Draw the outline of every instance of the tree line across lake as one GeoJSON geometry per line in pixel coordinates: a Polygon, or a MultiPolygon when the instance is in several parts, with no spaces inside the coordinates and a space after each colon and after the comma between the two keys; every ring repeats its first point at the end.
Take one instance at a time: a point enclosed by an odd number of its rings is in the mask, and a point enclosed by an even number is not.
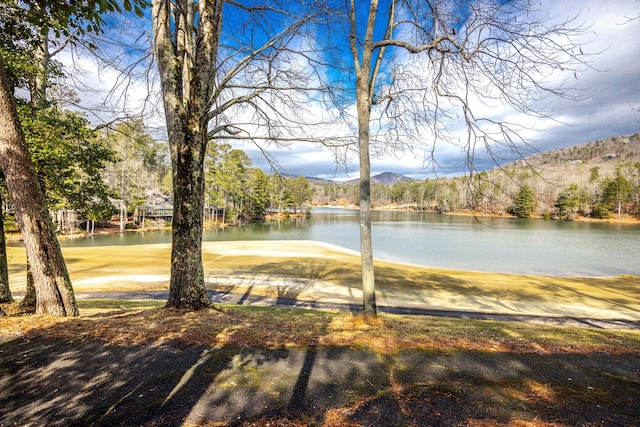
{"type": "MultiPolygon", "coordinates": [[[[171,165],[167,142],[155,140],[147,131],[142,121],[132,120],[101,131],[92,130],[86,120],[77,114],[52,107],[37,109],[19,101],[19,111],[27,143],[59,231],[66,232],[120,215],[130,227],[140,226],[141,212],[149,213],[159,194],[166,196],[170,209],[171,181],[171,165]]],[[[511,165],[498,170],[476,173],[471,179],[467,176],[418,180],[403,180],[390,184],[374,183],[371,187],[372,205],[376,208],[405,208],[423,211],[449,212],[464,210],[497,215],[511,214],[521,217],[540,216],[570,220],[580,216],[602,218],[618,215],[636,215],[640,210],[640,162],[619,158],[607,160],[616,167],[608,167],[604,173],[599,166],[589,167],[588,179],[582,179],[577,175],[561,183],[544,174],[544,167],[511,165]]],[[[300,214],[308,213],[312,205],[359,206],[359,184],[325,181],[267,173],[253,166],[246,153],[227,144],[212,143],[208,146],[205,161],[205,204],[209,213],[213,209],[224,212],[224,216],[216,214],[215,221],[230,223],[264,218],[267,213],[300,214]]],[[[5,220],[10,221],[11,201],[4,186],[0,184],[5,220]]],[[[639,135],[634,135],[625,144],[640,145],[639,135]]],[[[556,157],[555,162],[567,161],[556,157]]]]}
{"type": "MultiPolygon", "coordinates": [[[[639,215],[640,209],[640,133],[628,137],[616,137],[540,154],[529,160],[511,163],[489,171],[483,171],[470,176],[416,180],[404,179],[389,185],[374,182],[371,187],[372,204],[378,208],[407,208],[416,210],[441,212],[472,211],[482,214],[499,215],[511,214],[523,218],[535,216],[566,220],[573,220],[579,217],[604,218],[639,215]]],[[[313,181],[314,190],[313,205],[357,206],[359,202],[359,189],[357,184],[313,181]]]]}
{"type": "MultiPolygon", "coordinates": [[[[159,197],[168,202],[162,207],[171,209],[171,166],[166,142],[156,140],[147,133],[141,120],[122,123],[111,129],[98,132],[92,131],[80,116],[53,108],[35,111],[25,104],[21,104],[20,112],[26,139],[58,230],[65,233],[74,232],[76,228],[112,218],[130,219],[127,227],[140,226],[134,222],[146,211],[148,215],[159,197]]],[[[205,162],[205,202],[209,209],[225,212],[215,220],[230,223],[262,218],[268,213],[303,214],[309,213],[313,189],[306,177],[290,177],[266,173],[254,167],[244,151],[232,148],[229,144],[210,143],[208,147],[205,162]]],[[[2,196],[4,217],[11,227],[11,200],[0,180],[0,192],[2,196]]]]}

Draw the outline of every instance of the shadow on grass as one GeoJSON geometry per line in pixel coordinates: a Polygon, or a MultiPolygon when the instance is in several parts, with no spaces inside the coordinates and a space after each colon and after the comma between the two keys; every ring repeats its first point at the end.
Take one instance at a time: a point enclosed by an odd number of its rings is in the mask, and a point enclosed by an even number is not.
{"type": "MultiPolygon", "coordinates": [[[[312,343],[306,346],[257,346],[241,347],[232,344],[232,338],[243,333],[242,325],[213,328],[211,346],[188,346],[182,338],[190,333],[188,321],[171,339],[140,345],[105,345],[91,340],[51,338],[48,329],[36,330],[24,337],[3,340],[0,347],[0,425],[88,425],[103,426],[126,425],[251,425],[251,421],[279,418],[301,420],[310,425],[375,425],[396,426],[417,425],[432,426],[464,425],[477,421],[505,424],[516,420],[565,425],[638,425],[640,418],[640,352],[617,354],[593,353],[557,354],[430,350],[400,350],[390,353],[378,352],[373,348],[351,347],[325,347],[312,343]]],[[[114,315],[114,322],[137,321],[136,313],[114,315]]],[[[328,331],[332,317],[326,316],[318,329],[318,339],[328,331]]],[[[191,314],[183,314],[182,319],[190,319],[191,314]]]]}
{"type": "MultiPolygon", "coordinates": [[[[611,313],[625,313],[621,318],[640,317],[640,279],[628,277],[612,278],[549,278],[541,276],[508,275],[456,272],[451,273],[388,263],[376,263],[377,293],[400,308],[402,302],[409,302],[404,308],[441,309],[468,307],[473,311],[483,312],[520,314],[543,313],[573,318],[586,317],[578,308],[586,307],[611,313]],[[440,299],[443,294],[447,297],[446,301],[440,299]]],[[[349,296],[359,302],[361,289],[361,273],[357,258],[333,259],[303,258],[253,264],[247,274],[258,274],[275,281],[284,277],[294,280],[302,278],[308,281],[292,286],[283,286],[277,289],[277,298],[296,300],[300,294],[309,289],[310,281],[322,281],[336,284],[347,290],[349,296]]]]}
{"type": "Polygon", "coordinates": [[[455,296],[456,300],[472,305],[480,310],[485,309],[495,311],[501,307],[511,312],[529,308],[556,306],[559,311],[565,305],[567,314],[571,312],[571,307],[595,305],[605,310],[640,314],[640,307],[637,303],[640,299],[640,278],[561,278],[538,276],[514,275],[493,275],[487,274],[471,275],[468,279],[458,275],[415,270],[407,271],[398,267],[387,266],[376,270],[376,277],[379,282],[379,293],[394,297],[400,297],[404,294],[420,296],[428,295],[428,291],[445,291],[455,296]]]}
{"type": "MultiPolygon", "coordinates": [[[[231,277],[244,286],[241,299],[234,298],[234,303],[245,304],[256,299],[251,296],[258,288],[268,288],[268,294],[275,299],[274,304],[283,306],[292,305],[299,300],[305,300],[300,296],[313,288],[316,281],[323,281],[335,283],[347,290],[349,298],[359,301],[361,288],[360,275],[356,265],[342,265],[322,259],[307,258],[303,261],[297,260],[285,260],[278,262],[271,262],[259,263],[251,266],[250,270],[235,270],[226,273],[224,278],[231,277]]],[[[225,297],[235,292],[236,284],[226,284],[220,280],[220,274],[212,270],[207,278],[208,286],[217,296],[215,300],[224,301],[225,297]]],[[[312,307],[314,302],[307,301],[312,307]]]]}

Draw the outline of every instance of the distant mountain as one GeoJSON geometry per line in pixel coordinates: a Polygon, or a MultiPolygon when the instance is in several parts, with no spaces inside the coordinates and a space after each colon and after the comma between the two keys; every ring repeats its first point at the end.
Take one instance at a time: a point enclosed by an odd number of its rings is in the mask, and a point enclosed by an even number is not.
{"type": "MultiPolygon", "coordinates": [[[[377,175],[371,177],[371,184],[381,184],[389,186],[399,182],[412,181],[412,179],[405,176],[401,175],[391,172],[384,172],[377,175]]],[[[347,184],[355,184],[359,182],[359,178],[344,182],[347,184]]]]}
{"type": "MultiPolygon", "coordinates": [[[[611,137],[572,146],[541,152],[487,171],[486,173],[502,175],[506,169],[515,177],[517,172],[526,175],[532,172],[545,180],[563,187],[568,181],[581,185],[590,181],[596,168],[600,177],[613,177],[617,168],[623,163],[635,164],[640,162],[640,133],[631,135],[611,137]]],[[[391,172],[384,172],[371,177],[371,184],[383,184],[389,186],[399,182],[414,181],[411,178],[391,172]]],[[[342,182],[311,177],[306,178],[317,183],[356,184],[360,181],[356,179],[342,182]]]]}
{"type": "MultiPolygon", "coordinates": [[[[390,171],[374,176],[371,181],[379,187],[372,192],[372,206],[389,208],[406,207],[446,212],[455,211],[470,211],[498,216],[510,213],[516,197],[525,186],[535,192],[535,216],[573,219],[579,216],[605,217],[614,210],[603,197],[604,191],[610,187],[610,180],[620,174],[630,182],[632,188],[636,189],[640,164],[640,132],[632,135],[611,137],[570,147],[560,148],[536,154],[487,171],[478,172],[471,181],[468,176],[446,177],[430,182],[424,186],[402,185],[393,192],[391,188],[395,183],[419,182],[390,171]],[[562,209],[556,208],[559,200],[563,202],[562,209]],[[430,191],[413,192],[420,188],[430,191]],[[566,200],[574,204],[569,205],[566,200]]],[[[357,179],[341,183],[329,181],[330,184],[315,185],[313,199],[314,206],[357,206],[359,202],[357,179]]],[[[637,189],[630,200],[621,205],[623,215],[627,215],[632,222],[637,218],[637,200],[638,194],[637,189]]]]}

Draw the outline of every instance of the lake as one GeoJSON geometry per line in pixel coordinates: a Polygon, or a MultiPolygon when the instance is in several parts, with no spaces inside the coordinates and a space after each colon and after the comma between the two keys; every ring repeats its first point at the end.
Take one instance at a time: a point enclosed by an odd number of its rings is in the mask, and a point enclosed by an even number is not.
{"type": "MultiPolygon", "coordinates": [[[[625,274],[640,275],[639,249],[640,245],[640,225],[554,221],[537,219],[487,218],[476,219],[472,217],[443,215],[433,213],[373,211],[374,257],[381,259],[430,267],[493,272],[563,276],[615,276],[625,274]]],[[[314,208],[311,218],[223,228],[205,231],[204,241],[253,240],[316,240],[359,251],[359,226],[358,211],[344,209],[314,208]]],[[[63,240],[62,245],[79,246],[162,243],[170,242],[170,233],[155,231],[63,240]]]]}

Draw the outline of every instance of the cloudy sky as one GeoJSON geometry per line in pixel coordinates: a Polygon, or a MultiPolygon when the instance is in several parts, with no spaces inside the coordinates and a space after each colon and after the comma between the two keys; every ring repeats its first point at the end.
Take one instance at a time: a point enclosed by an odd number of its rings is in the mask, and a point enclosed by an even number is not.
{"type": "MultiPolygon", "coordinates": [[[[561,1],[550,0],[540,2],[542,10],[548,11],[549,16],[563,20],[577,16],[575,24],[583,24],[590,29],[580,40],[586,44],[583,48],[584,53],[593,53],[589,61],[590,68],[577,74],[577,79],[572,75],[569,82],[575,89],[573,99],[547,97],[543,102],[543,107],[553,115],[553,120],[518,117],[524,127],[537,129],[526,130],[522,134],[533,148],[540,151],[579,144],[612,136],[625,135],[640,132],[640,98],[640,19],[629,21],[631,17],[640,16],[640,2],[632,0],[561,1]]],[[[289,173],[332,179],[357,178],[358,168],[355,158],[348,168],[338,167],[332,154],[326,150],[310,144],[297,144],[274,152],[274,156],[289,173]]],[[[372,159],[372,174],[389,171],[420,179],[434,176],[432,165],[425,165],[422,153],[407,154],[400,157],[390,156],[380,159],[372,159]]],[[[439,175],[456,175],[464,172],[465,156],[455,145],[441,148],[436,157],[439,167],[435,171],[439,175]]],[[[257,149],[245,146],[256,166],[268,167],[257,149]]],[[[493,163],[479,159],[475,167],[490,168],[493,163]]]]}
{"type": "MultiPolygon", "coordinates": [[[[491,105],[491,117],[509,117],[527,129],[521,134],[532,147],[540,151],[579,144],[607,137],[631,134],[640,131],[640,36],[640,19],[629,20],[640,15],[640,0],[601,0],[569,1],[543,0],[537,4],[552,19],[564,20],[576,17],[574,24],[588,26],[588,30],[580,40],[584,52],[593,54],[590,58],[590,67],[575,75],[565,76],[575,88],[575,99],[546,98],[540,106],[553,115],[554,120],[546,119],[535,119],[510,112],[499,104],[491,105]]],[[[357,178],[358,166],[355,157],[348,159],[346,168],[336,164],[335,155],[325,148],[309,143],[296,143],[283,148],[268,147],[269,151],[286,173],[338,180],[357,178]]],[[[423,153],[418,152],[372,159],[372,174],[389,171],[420,179],[427,177],[454,175],[464,173],[466,155],[454,144],[439,144],[436,153],[437,168],[433,169],[433,164],[425,164],[423,153]]],[[[248,153],[255,166],[268,171],[269,165],[258,148],[249,144],[241,145],[236,145],[248,153]]],[[[492,162],[482,159],[481,152],[475,166],[479,169],[492,168],[492,162]]],[[[102,74],[100,84],[109,86],[117,78],[102,74]]],[[[461,129],[452,128],[452,136],[463,138],[461,129]]]]}

